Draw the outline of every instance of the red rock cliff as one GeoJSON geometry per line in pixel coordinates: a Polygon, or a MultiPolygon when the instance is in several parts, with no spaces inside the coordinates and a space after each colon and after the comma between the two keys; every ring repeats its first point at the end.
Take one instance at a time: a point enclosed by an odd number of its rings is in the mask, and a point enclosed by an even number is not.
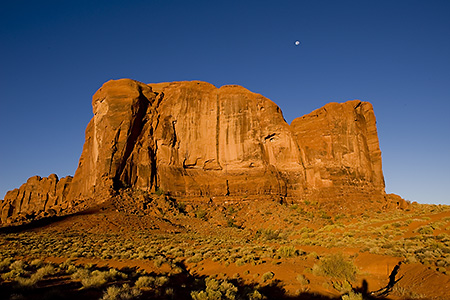
{"type": "Polygon", "coordinates": [[[295,135],[298,144],[301,148],[304,165],[306,171],[307,187],[322,200],[326,198],[358,198],[355,200],[368,201],[370,197],[380,200],[384,195],[385,184],[382,170],[381,153],[379,146],[375,117],[372,105],[370,103],[354,100],[343,103],[330,103],[321,108],[316,110],[309,114],[293,120],[291,124],[291,128],[295,135]]]}
{"type": "Polygon", "coordinates": [[[30,178],[18,189],[7,192],[4,200],[0,203],[1,219],[1,224],[7,224],[13,222],[25,221],[39,217],[43,217],[55,215],[68,208],[69,204],[67,200],[67,195],[72,177],[66,177],[59,180],[55,173],[48,177],[42,178],[38,176],[34,176],[30,178]]]}
{"type": "Polygon", "coordinates": [[[64,182],[64,196],[59,196],[57,203],[47,202],[43,205],[42,195],[54,195],[54,184],[42,184],[28,183],[20,189],[31,190],[27,208],[17,200],[23,198],[18,192],[9,192],[2,204],[2,223],[8,222],[25,213],[37,214],[54,206],[76,206],[80,203],[91,204],[106,200],[117,190],[124,187],[153,191],[160,189],[179,197],[246,197],[251,195],[287,199],[294,201],[312,198],[319,200],[340,199],[344,196],[359,201],[367,201],[367,196],[381,199],[384,195],[384,182],[374,113],[371,104],[355,100],[341,104],[331,103],[305,116],[295,119],[290,126],[286,123],[278,106],[269,99],[236,85],[217,88],[208,83],[198,81],[146,84],[127,79],[108,81],[94,94],[92,103],[94,116],[87,127],[85,144],[74,178],[64,182]]]}

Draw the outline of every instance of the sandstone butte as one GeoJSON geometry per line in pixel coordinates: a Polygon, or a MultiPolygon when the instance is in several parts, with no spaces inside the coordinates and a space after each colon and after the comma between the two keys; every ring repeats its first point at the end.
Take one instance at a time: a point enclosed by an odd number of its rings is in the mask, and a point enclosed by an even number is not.
{"type": "Polygon", "coordinates": [[[228,85],[217,88],[211,84],[199,81],[145,84],[129,79],[107,81],[94,95],[92,102],[94,116],[86,128],[84,147],[74,177],[59,178],[53,174],[46,178],[34,176],[19,188],[8,192],[1,204],[1,226],[20,223],[47,216],[66,214],[78,207],[88,207],[107,200],[125,187],[153,192],[162,190],[174,197],[192,201],[270,199],[282,202],[316,201],[350,207],[365,207],[372,202],[381,207],[402,203],[401,198],[386,195],[375,116],[371,103],[355,100],[342,103],[330,103],[287,124],[279,107],[269,99],[236,85],[228,85]]]}

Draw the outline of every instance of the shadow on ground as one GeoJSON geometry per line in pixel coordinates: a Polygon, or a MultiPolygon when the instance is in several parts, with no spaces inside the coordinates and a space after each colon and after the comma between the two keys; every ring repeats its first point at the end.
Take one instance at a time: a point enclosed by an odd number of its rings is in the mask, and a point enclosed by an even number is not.
{"type": "MultiPolygon", "coordinates": [[[[280,281],[274,279],[270,284],[260,286],[256,283],[252,284],[246,284],[239,278],[225,280],[232,284],[232,288],[228,290],[217,288],[212,290],[221,292],[222,297],[206,297],[211,291],[211,286],[207,287],[207,281],[205,276],[192,275],[186,269],[184,265],[180,262],[179,266],[183,271],[177,274],[169,275],[164,283],[151,286],[141,289],[141,296],[130,299],[193,299],[192,292],[197,293],[203,292],[203,296],[196,299],[284,299],[288,300],[303,299],[319,299],[328,300],[341,299],[341,297],[331,297],[314,293],[304,292],[294,296],[287,294],[280,281]],[[231,290],[234,297],[227,297],[226,293],[231,290]]],[[[97,288],[83,288],[81,282],[72,280],[70,276],[57,274],[49,278],[43,280],[31,287],[20,287],[16,281],[4,281],[0,279],[0,299],[9,300],[29,299],[34,300],[56,300],[63,299],[76,300],[81,299],[86,300],[103,298],[108,287],[114,286],[121,287],[126,283],[132,288],[137,280],[141,275],[136,268],[131,268],[127,267],[119,270],[128,275],[128,279],[109,283],[97,288]]],[[[355,292],[361,293],[364,299],[389,299],[383,296],[376,297],[369,294],[363,281],[362,287],[355,288],[355,292]]],[[[126,299],[119,296],[114,298],[109,297],[105,299],[126,299]]],[[[154,277],[161,276],[161,274],[145,274],[154,277]]],[[[107,268],[94,268],[98,270],[107,270],[107,268]]],[[[219,285],[224,281],[218,280],[219,285]]]]}

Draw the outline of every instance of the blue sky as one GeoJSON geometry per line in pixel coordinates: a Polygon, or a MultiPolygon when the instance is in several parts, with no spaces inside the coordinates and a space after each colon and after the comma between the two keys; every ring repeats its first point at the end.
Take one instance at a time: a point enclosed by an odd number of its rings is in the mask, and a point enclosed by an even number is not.
{"type": "Polygon", "coordinates": [[[282,1],[113,1],[1,1],[0,13],[0,199],[9,190],[18,187],[33,175],[47,176],[53,172],[61,177],[74,174],[84,141],[84,130],[92,116],[91,99],[96,90],[109,79],[132,78],[146,83],[185,80],[203,80],[218,86],[226,84],[239,84],[272,100],[280,106],[288,122],[328,103],[359,99],[373,103],[376,114],[387,193],[396,193],[413,202],[450,204],[450,116],[450,1],[282,1]],[[302,42],[300,46],[295,46],[296,39],[302,42]]]}

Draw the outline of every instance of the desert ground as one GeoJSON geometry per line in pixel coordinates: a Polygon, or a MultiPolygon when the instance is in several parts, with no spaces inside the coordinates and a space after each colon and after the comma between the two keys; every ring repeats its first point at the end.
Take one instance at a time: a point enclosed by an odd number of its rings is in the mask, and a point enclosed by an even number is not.
{"type": "Polygon", "coordinates": [[[138,193],[131,190],[89,210],[64,217],[45,219],[30,225],[2,229],[0,236],[0,299],[450,299],[450,206],[410,204],[405,209],[391,208],[370,209],[360,212],[340,206],[325,206],[319,202],[282,203],[275,201],[252,199],[227,200],[211,199],[208,203],[175,199],[163,193],[138,193]],[[143,206],[129,200],[146,199],[143,206]]]}

